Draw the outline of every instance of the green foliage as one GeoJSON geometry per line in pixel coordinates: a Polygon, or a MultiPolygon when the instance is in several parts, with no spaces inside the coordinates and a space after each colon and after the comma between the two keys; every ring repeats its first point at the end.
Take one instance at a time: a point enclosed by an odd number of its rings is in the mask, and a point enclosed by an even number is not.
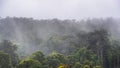
{"type": "Polygon", "coordinates": [[[14,66],[18,63],[19,59],[18,60],[18,55],[16,54],[17,46],[10,41],[8,40],[3,40],[0,44],[0,51],[2,51],[9,54],[10,58],[12,62],[13,67],[14,66]]]}
{"type": "Polygon", "coordinates": [[[39,61],[31,59],[25,59],[27,60],[23,60],[18,64],[17,68],[42,68],[41,65],[41,63],[39,61]]]}
{"type": "Polygon", "coordinates": [[[84,67],[82,68],[90,68],[90,66],[88,65],[84,65],[84,67]]]}
{"type": "Polygon", "coordinates": [[[42,68],[47,68],[48,67],[47,62],[47,60],[44,55],[41,51],[38,51],[34,53],[29,57],[32,59],[37,60],[42,64],[42,68]]]}
{"type": "Polygon", "coordinates": [[[60,63],[61,62],[57,59],[52,59],[48,58],[48,63],[49,67],[56,68],[60,63]]]}
{"type": "Polygon", "coordinates": [[[48,58],[55,59],[59,60],[61,64],[62,63],[66,63],[66,57],[62,54],[54,52],[52,53],[48,56],[48,58]]]}
{"type": "Polygon", "coordinates": [[[0,52],[0,68],[12,68],[10,57],[7,53],[0,52]]]}
{"type": "Polygon", "coordinates": [[[37,60],[41,63],[44,63],[45,59],[45,58],[44,54],[40,51],[36,51],[38,52],[33,53],[30,58],[37,60]]]}
{"type": "Polygon", "coordinates": [[[61,63],[66,63],[66,59],[64,55],[57,53],[53,52],[55,53],[50,54],[47,58],[49,66],[55,68],[61,63]]]}
{"type": "Polygon", "coordinates": [[[84,65],[91,65],[90,61],[88,60],[83,61],[84,63],[84,65]]]}
{"type": "MultiPolygon", "coordinates": [[[[100,27],[93,28],[94,26],[90,25],[92,26],[87,28],[92,28],[94,29],[89,32],[87,32],[81,31],[80,33],[76,34],[76,32],[72,34],[69,35],[65,34],[65,35],[61,33],[60,35],[54,35],[48,39],[45,45],[47,45],[48,49],[46,49],[47,54],[53,52],[51,51],[55,51],[59,53],[53,53],[48,56],[46,56],[40,51],[38,51],[34,53],[30,56],[26,56],[30,58],[28,59],[23,60],[18,64],[18,62],[19,60],[17,54],[16,55],[17,46],[10,41],[8,40],[3,40],[0,44],[0,51],[6,52],[4,53],[0,52],[0,68],[11,68],[12,66],[15,68],[15,67],[17,63],[18,65],[17,68],[57,68],[59,64],[67,65],[74,68],[109,68],[113,68],[120,67],[120,42],[115,40],[112,40],[114,39],[110,37],[107,31],[108,30],[102,29],[97,29],[100,27]]],[[[31,38],[28,39],[30,44],[34,46],[34,44],[40,45],[41,41],[40,37],[37,37],[36,33],[30,31],[27,33],[31,35],[26,36],[31,38]],[[33,34],[35,35],[32,35],[33,34]]],[[[33,26],[33,22],[31,25],[29,25],[30,29],[33,30],[34,30],[32,24],[33,26]]],[[[57,25],[61,28],[62,27],[60,24],[60,23],[55,24],[57,25]]],[[[51,22],[59,22],[59,20],[54,21],[54,20],[51,22]]],[[[26,25],[22,25],[24,26],[28,25],[29,23],[26,24],[26,25]]],[[[46,20],[46,22],[50,22],[48,21],[46,20]]],[[[73,31],[75,30],[77,29],[73,29],[73,31]]],[[[41,21],[44,22],[44,21],[45,20],[41,21]]],[[[68,29],[67,27],[66,31],[68,29]]],[[[71,21],[66,21],[69,22],[71,21]]],[[[25,20],[24,18],[23,20],[25,20]]],[[[37,20],[36,22],[38,22],[37,20]]],[[[61,67],[63,67],[62,65],[61,67]]],[[[34,24],[35,26],[35,23],[34,24]]],[[[64,30],[64,27],[63,28],[64,30]]]]}
{"type": "Polygon", "coordinates": [[[60,66],[57,68],[66,68],[64,66],[60,66]]]}
{"type": "Polygon", "coordinates": [[[70,55],[74,53],[75,49],[75,44],[77,39],[75,39],[77,38],[73,36],[61,35],[53,35],[52,38],[51,36],[47,42],[47,46],[49,49],[48,54],[50,51],[50,53],[54,51],[58,52],[65,55],[70,55]],[[66,45],[67,45],[67,46],[66,47],[66,45]]]}
{"type": "Polygon", "coordinates": [[[77,60],[74,55],[69,55],[65,58],[67,58],[67,64],[72,64],[73,65],[76,61],[77,63],[77,60]]]}
{"type": "Polygon", "coordinates": [[[92,68],[103,68],[100,66],[95,66],[92,68]]]}
{"type": "Polygon", "coordinates": [[[0,44],[0,50],[1,50],[7,53],[11,53],[11,54],[15,52],[17,50],[17,46],[10,41],[8,40],[3,40],[0,44]]]}
{"type": "Polygon", "coordinates": [[[82,64],[79,63],[81,62],[76,62],[74,66],[72,67],[75,68],[82,68],[82,64]]]}
{"type": "Polygon", "coordinates": [[[85,47],[82,48],[80,48],[75,55],[75,59],[76,59],[80,62],[82,63],[86,61],[87,60],[91,61],[89,62],[94,62],[96,59],[97,61],[96,56],[91,50],[89,50],[85,47]]]}

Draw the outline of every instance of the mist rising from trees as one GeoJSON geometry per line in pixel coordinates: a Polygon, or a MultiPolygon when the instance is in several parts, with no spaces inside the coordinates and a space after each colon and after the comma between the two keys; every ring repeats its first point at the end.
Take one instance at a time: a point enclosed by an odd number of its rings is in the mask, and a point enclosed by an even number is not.
{"type": "Polygon", "coordinates": [[[64,64],[68,66],[68,68],[75,68],[79,67],[84,68],[88,68],[92,67],[99,68],[113,68],[120,67],[120,52],[119,54],[120,48],[120,33],[119,24],[120,20],[118,19],[110,18],[102,19],[95,19],[97,18],[83,20],[77,21],[79,20],[70,20],[48,19],[36,20],[32,18],[26,18],[9,17],[5,18],[1,18],[0,21],[0,41],[1,39],[0,46],[0,66],[12,68],[13,67],[22,68],[26,68],[26,65],[33,68],[35,67],[42,68],[47,68],[51,67],[55,68],[59,66],[60,64],[64,64]],[[3,64],[2,62],[7,62],[7,64],[3,64]],[[8,61],[4,60],[8,57],[8,61]]]}
{"type": "Polygon", "coordinates": [[[0,34],[1,40],[4,39],[11,40],[17,44],[19,45],[19,50],[26,53],[27,54],[29,54],[38,50],[41,50],[47,54],[48,54],[49,48],[50,50],[49,46],[54,44],[52,43],[55,42],[55,44],[59,44],[61,49],[63,48],[63,52],[64,51],[68,50],[63,46],[68,46],[72,43],[69,42],[71,41],[76,43],[77,38],[77,34],[82,33],[86,33],[91,32],[95,30],[104,29],[108,31],[108,32],[111,36],[111,38],[118,39],[120,39],[119,34],[120,34],[119,29],[119,24],[120,20],[118,19],[109,18],[103,19],[93,19],[79,20],[81,21],[75,20],[62,20],[56,19],[36,20],[32,18],[19,18],[13,17],[15,18],[8,17],[6,18],[1,18],[0,21],[0,34]],[[67,39],[62,40],[61,41],[62,37],[66,37],[67,39]],[[60,40],[60,42],[58,42],[57,43],[57,39],[59,39],[58,41],[60,40]],[[51,39],[53,40],[51,43],[51,39]],[[70,38],[67,38],[68,37],[70,38]]]}

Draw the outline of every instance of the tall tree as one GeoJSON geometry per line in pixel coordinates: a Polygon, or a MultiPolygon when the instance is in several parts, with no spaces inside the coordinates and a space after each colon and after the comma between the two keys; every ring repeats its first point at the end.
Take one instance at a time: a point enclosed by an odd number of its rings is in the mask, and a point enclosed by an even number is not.
{"type": "Polygon", "coordinates": [[[16,66],[18,62],[19,61],[18,56],[16,52],[17,48],[17,46],[10,41],[8,40],[3,40],[0,44],[0,51],[2,51],[9,54],[12,62],[13,67],[14,66],[16,66]]]}
{"type": "Polygon", "coordinates": [[[47,60],[44,55],[41,51],[38,51],[34,53],[29,57],[32,59],[36,60],[40,62],[42,66],[42,68],[48,68],[47,61],[47,60]]]}
{"type": "Polygon", "coordinates": [[[90,33],[89,32],[88,41],[88,45],[89,43],[88,49],[90,49],[95,53],[97,54],[98,58],[99,59],[100,59],[101,64],[103,68],[109,68],[109,63],[108,56],[108,52],[107,52],[110,46],[109,38],[109,34],[108,34],[107,30],[103,29],[98,29],[100,30],[96,30],[90,33]]]}
{"type": "Polygon", "coordinates": [[[0,52],[0,68],[12,68],[10,56],[6,53],[2,52],[0,52]]]}
{"type": "Polygon", "coordinates": [[[47,58],[49,66],[55,68],[60,64],[65,64],[66,62],[66,57],[63,55],[59,53],[55,53],[55,52],[51,54],[47,57],[47,58]]]}

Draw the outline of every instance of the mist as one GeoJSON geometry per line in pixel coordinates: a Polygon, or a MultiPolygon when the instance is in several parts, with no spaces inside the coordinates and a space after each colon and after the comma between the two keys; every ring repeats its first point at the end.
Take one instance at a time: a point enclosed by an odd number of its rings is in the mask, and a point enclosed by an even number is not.
{"type": "Polygon", "coordinates": [[[0,0],[0,67],[3,68],[24,68],[28,67],[33,68],[120,68],[120,12],[120,0],[0,0]]]}
{"type": "Polygon", "coordinates": [[[119,41],[120,39],[120,23],[119,25],[120,19],[108,18],[103,19],[99,19],[97,18],[84,20],[84,19],[79,21],[75,20],[71,20],[67,19],[66,20],[54,19],[44,19],[38,20],[31,18],[27,18],[19,17],[21,18],[15,17],[8,17],[6,18],[1,18],[0,21],[0,39],[3,40],[10,40],[18,46],[18,50],[17,52],[24,55],[30,55],[30,54],[39,50],[46,54],[47,55],[58,49],[56,48],[60,49],[61,53],[66,54],[69,52],[67,47],[69,46],[73,46],[73,43],[80,45],[86,44],[82,43],[79,43],[77,34],[86,34],[95,30],[103,29],[107,30],[110,36],[110,38],[112,38],[119,41]],[[54,49],[55,47],[56,49],[54,49]],[[57,44],[57,47],[56,46],[57,44]]]}
{"type": "MultiPolygon", "coordinates": [[[[54,41],[57,38],[66,36],[70,36],[72,37],[67,39],[77,40],[76,39],[76,34],[82,32],[90,32],[96,29],[104,28],[105,29],[113,36],[110,37],[115,37],[115,39],[120,39],[119,36],[120,32],[119,25],[120,27],[119,20],[120,13],[119,15],[120,10],[119,7],[120,1],[118,0],[103,0],[105,1],[99,0],[0,0],[0,14],[1,18],[0,21],[1,35],[1,39],[6,39],[14,41],[18,46],[18,52],[23,52],[26,54],[30,54],[38,50],[40,50],[44,52],[46,54],[48,54],[54,50],[50,51],[50,46],[46,46],[49,45],[54,45],[50,43],[52,37],[54,41]],[[108,18],[108,17],[112,17],[116,20],[110,19],[110,22],[108,18]],[[54,35],[56,38],[54,39],[54,35]]],[[[66,47],[70,45],[70,41],[72,40],[61,40],[61,42],[57,42],[57,43],[62,46],[59,48],[63,48],[63,52],[67,52],[67,48],[66,47]]]]}
{"type": "Polygon", "coordinates": [[[120,17],[119,11],[120,13],[119,5],[120,7],[120,1],[118,0],[0,0],[0,16],[4,18],[7,16],[14,17],[30,17],[28,18],[32,17],[36,19],[50,19],[54,18],[65,19],[76,19],[80,20],[78,19],[94,18],[100,18],[113,17],[117,18],[120,17]]]}
{"type": "MultiPolygon", "coordinates": [[[[120,26],[119,22],[120,22],[119,18],[120,16],[119,12],[120,12],[119,6],[120,2],[119,0],[103,0],[105,1],[99,0],[0,0],[0,25],[1,31],[0,29],[1,35],[1,40],[4,39],[12,40],[13,41],[19,46],[18,51],[18,52],[21,51],[27,53],[25,54],[30,54],[38,50],[40,50],[47,54],[53,51],[48,51],[50,50],[50,46],[47,47],[49,44],[49,41],[52,37],[54,41],[57,37],[71,36],[70,37],[72,38],[66,38],[68,39],[77,40],[76,38],[76,34],[83,32],[89,32],[102,28],[107,30],[111,36],[112,38],[119,39],[120,30],[120,26]],[[54,36],[56,37],[54,40],[54,36]]],[[[67,50],[66,48],[69,44],[70,46],[70,41],[66,40],[61,40],[62,42],[58,44],[63,46],[60,47],[63,48],[64,46],[63,52],[67,50]]]]}

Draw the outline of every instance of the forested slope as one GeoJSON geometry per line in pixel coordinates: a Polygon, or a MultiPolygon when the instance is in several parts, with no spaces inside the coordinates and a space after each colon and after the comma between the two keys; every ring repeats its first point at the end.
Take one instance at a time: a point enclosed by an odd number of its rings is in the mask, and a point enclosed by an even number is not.
{"type": "Polygon", "coordinates": [[[60,64],[69,68],[115,68],[119,68],[120,66],[120,31],[119,24],[120,20],[118,19],[109,18],[103,19],[93,19],[79,20],[81,21],[75,20],[63,20],[55,19],[37,20],[30,18],[19,18],[15,17],[11,18],[12,17],[9,17],[5,18],[1,18],[0,21],[0,41],[1,39],[0,48],[0,56],[1,54],[0,61],[0,66],[3,68],[9,68],[13,67],[22,68],[49,68],[55,68],[59,67],[60,64]],[[7,62],[7,64],[2,64],[2,62],[7,62]],[[5,59],[8,58],[8,61],[5,59]],[[6,60],[1,60],[4,59],[6,60]]]}

